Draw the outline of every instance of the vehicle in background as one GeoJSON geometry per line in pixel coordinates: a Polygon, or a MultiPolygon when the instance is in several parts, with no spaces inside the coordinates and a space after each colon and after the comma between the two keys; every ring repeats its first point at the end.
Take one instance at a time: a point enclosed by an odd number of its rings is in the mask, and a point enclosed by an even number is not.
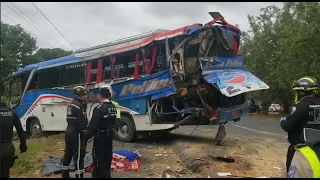
{"type": "Polygon", "coordinates": [[[284,109],[278,104],[271,104],[268,109],[269,112],[280,112],[281,109],[284,109]]]}
{"type": "Polygon", "coordinates": [[[157,132],[165,134],[172,130],[184,125],[199,125],[204,124],[219,125],[217,141],[221,142],[225,135],[224,124],[230,121],[235,122],[248,113],[247,92],[268,89],[269,86],[249,72],[244,70],[242,57],[238,56],[241,31],[236,27],[227,23],[219,12],[209,13],[214,19],[206,24],[195,24],[186,26],[173,30],[159,30],[123,39],[87,49],[78,50],[72,55],[27,66],[13,73],[8,79],[10,86],[9,91],[11,104],[17,112],[21,120],[24,129],[34,135],[40,135],[45,131],[64,131],[66,127],[66,115],[67,105],[71,102],[73,86],[83,85],[89,90],[87,114],[91,118],[93,108],[98,105],[96,98],[100,87],[108,85],[112,87],[115,100],[121,105],[121,121],[118,133],[119,141],[130,142],[141,133],[157,132]]]}

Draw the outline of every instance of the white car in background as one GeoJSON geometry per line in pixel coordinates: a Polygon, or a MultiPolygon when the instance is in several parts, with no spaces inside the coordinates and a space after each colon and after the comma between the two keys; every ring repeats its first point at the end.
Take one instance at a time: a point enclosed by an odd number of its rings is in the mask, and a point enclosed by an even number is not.
{"type": "Polygon", "coordinates": [[[282,107],[278,104],[271,104],[268,109],[269,112],[280,112],[281,108],[282,107]]]}

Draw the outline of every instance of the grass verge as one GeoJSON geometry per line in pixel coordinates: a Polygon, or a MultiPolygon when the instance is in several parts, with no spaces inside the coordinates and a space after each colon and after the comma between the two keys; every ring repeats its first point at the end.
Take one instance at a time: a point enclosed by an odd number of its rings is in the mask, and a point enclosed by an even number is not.
{"type": "Polygon", "coordinates": [[[55,135],[47,137],[32,139],[27,140],[28,151],[26,153],[20,154],[19,145],[19,141],[14,142],[16,150],[16,154],[20,158],[16,160],[14,165],[11,169],[11,177],[22,177],[26,178],[35,177],[33,178],[41,177],[40,170],[43,162],[50,156],[55,156],[62,157],[64,150],[64,143],[63,139],[65,134],[58,134],[60,135],[55,135]]]}

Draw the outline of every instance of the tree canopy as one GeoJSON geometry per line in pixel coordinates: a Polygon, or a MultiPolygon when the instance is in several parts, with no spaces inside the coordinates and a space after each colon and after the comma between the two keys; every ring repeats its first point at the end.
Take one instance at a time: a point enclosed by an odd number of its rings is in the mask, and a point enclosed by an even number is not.
{"type": "Polygon", "coordinates": [[[320,76],[320,20],[320,2],[283,2],[283,9],[275,6],[269,6],[261,9],[261,14],[257,16],[248,15],[248,19],[250,24],[250,31],[243,36],[243,43],[241,49],[241,53],[245,60],[245,68],[255,74],[270,86],[269,90],[258,92],[256,94],[259,98],[268,103],[275,99],[280,99],[286,110],[292,102],[292,93],[291,89],[293,81],[303,76],[313,76],[319,80],[320,76]]]}
{"type": "Polygon", "coordinates": [[[60,48],[49,49],[47,48],[40,48],[34,55],[35,58],[39,61],[43,61],[55,59],[61,57],[67,56],[72,54],[72,51],[66,51],[60,48]]]}
{"type": "Polygon", "coordinates": [[[42,48],[38,49],[37,44],[36,38],[33,37],[27,32],[19,25],[11,25],[1,22],[1,37],[0,41],[1,47],[0,73],[0,98],[4,93],[4,89],[5,79],[8,75],[10,73],[16,70],[21,67],[42,61],[49,60],[69,55],[73,52],[66,51],[62,49],[57,48],[51,49],[44,49],[42,48]]]}

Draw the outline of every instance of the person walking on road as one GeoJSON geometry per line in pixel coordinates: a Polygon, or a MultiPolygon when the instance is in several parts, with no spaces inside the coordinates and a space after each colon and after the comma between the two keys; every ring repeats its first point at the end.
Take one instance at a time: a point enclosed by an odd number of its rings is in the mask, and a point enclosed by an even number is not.
{"type": "Polygon", "coordinates": [[[113,142],[116,126],[116,118],[117,110],[114,104],[110,100],[111,94],[108,87],[102,87],[99,91],[99,98],[100,104],[94,108],[92,117],[89,124],[87,131],[87,140],[94,136],[93,150],[94,162],[94,167],[93,178],[111,178],[111,171],[110,171],[112,159],[113,151],[112,153],[113,147],[113,142]]]}
{"type": "Polygon", "coordinates": [[[26,138],[19,118],[15,112],[6,106],[6,104],[2,102],[0,102],[0,138],[1,142],[0,147],[0,159],[1,157],[0,166],[0,178],[10,178],[10,169],[13,165],[16,158],[15,155],[15,150],[14,146],[12,142],[13,134],[13,126],[14,126],[18,134],[20,140],[20,144],[19,148],[21,153],[27,152],[26,138]]]}
{"type": "Polygon", "coordinates": [[[86,112],[86,89],[81,86],[76,86],[74,89],[74,98],[72,102],[68,105],[67,112],[67,123],[68,123],[65,136],[65,153],[63,158],[62,173],[62,178],[70,178],[69,171],[69,167],[72,157],[74,161],[76,178],[83,178],[84,168],[84,159],[86,147],[85,140],[85,132],[87,128],[88,122],[86,112]]]}
{"type": "Polygon", "coordinates": [[[288,148],[286,165],[288,173],[293,156],[295,152],[295,145],[300,143],[304,143],[303,136],[303,129],[306,128],[320,129],[319,110],[320,101],[319,92],[319,86],[316,79],[311,77],[303,77],[294,83],[293,90],[295,93],[295,104],[292,108],[290,115],[287,117],[283,117],[280,119],[280,123],[283,130],[285,130],[288,134],[288,141],[290,144],[288,148]]]}

